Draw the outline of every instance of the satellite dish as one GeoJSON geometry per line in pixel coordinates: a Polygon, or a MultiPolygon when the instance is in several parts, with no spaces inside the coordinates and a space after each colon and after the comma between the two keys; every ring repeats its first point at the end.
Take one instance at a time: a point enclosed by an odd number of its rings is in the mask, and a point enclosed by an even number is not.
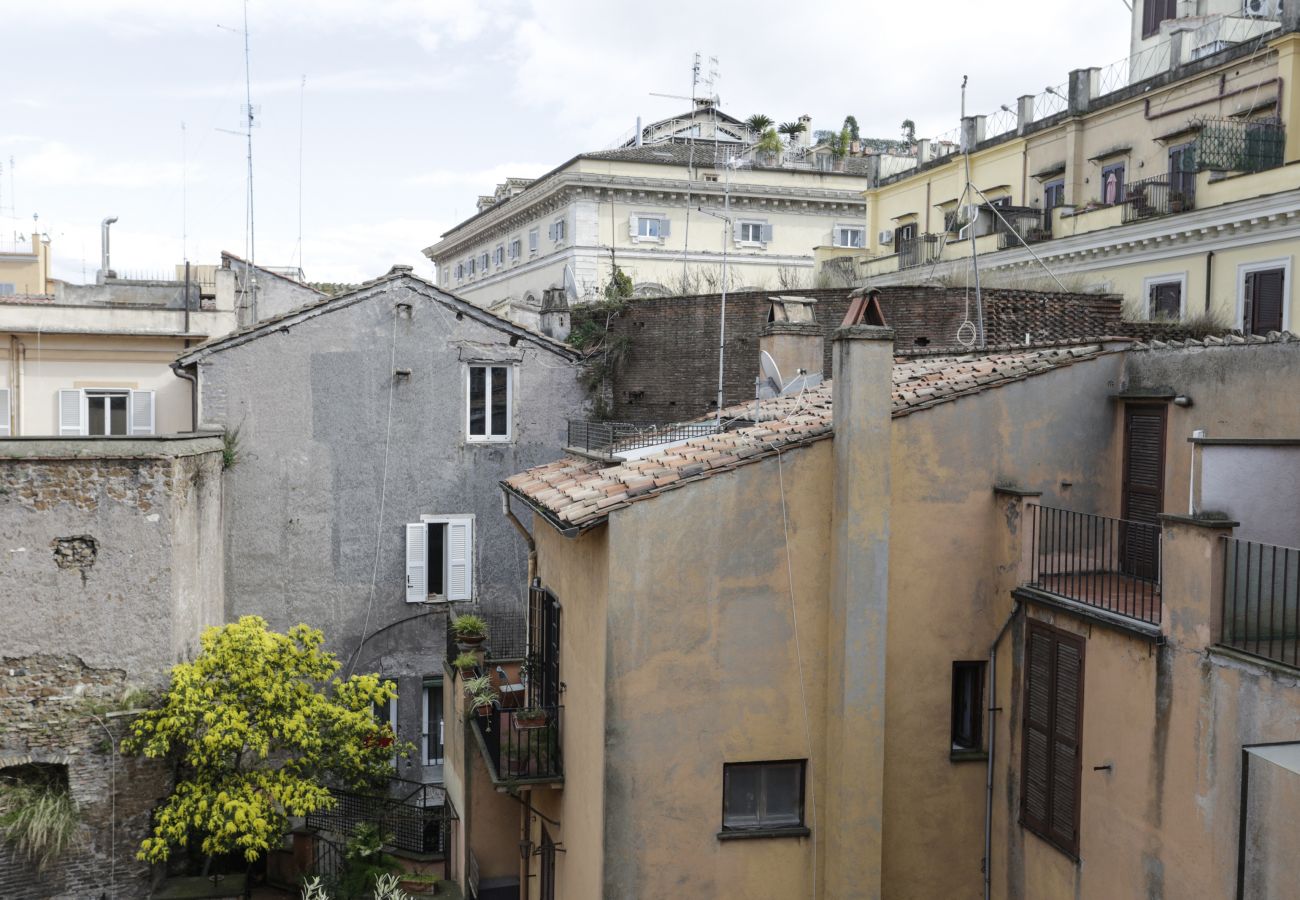
{"type": "Polygon", "coordinates": [[[757,380],[757,398],[761,400],[794,394],[823,383],[822,373],[807,373],[800,371],[788,382],[784,380],[775,361],[767,351],[760,351],[760,364],[761,374],[757,380]]]}
{"type": "Polygon", "coordinates": [[[566,297],[569,301],[577,301],[579,296],[578,287],[572,270],[569,264],[565,263],[563,270],[563,278],[566,297]]]}

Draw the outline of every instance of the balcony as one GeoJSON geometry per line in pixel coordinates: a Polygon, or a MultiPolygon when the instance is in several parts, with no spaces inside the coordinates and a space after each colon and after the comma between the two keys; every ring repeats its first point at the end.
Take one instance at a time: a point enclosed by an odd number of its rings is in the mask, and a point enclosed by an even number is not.
{"type": "Polygon", "coordinates": [[[1045,213],[1036,209],[1027,207],[1013,207],[1000,210],[1002,218],[997,220],[994,229],[998,237],[998,251],[1046,241],[1052,238],[1050,209],[1045,213]]]}
{"type": "Polygon", "coordinates": [[[551,782],[562,780],[561,735],[563,709],[561,705],[539,706],[513,708],[505,704],[474,713],[472,717],[495,783],[500,784],[515,782],[551,782]]]}
{"type": "Polygon", "coordinates": [[[898,268],[902,270],[932,264],[940,260],[946,240],[946,234],[923,234],[916,237],[897,241],[896,254],[898,258],[898,268]]]}
{"type": "Polygon", "coordinates": [[[565,450],[587,456],[610,460],[634,454],[638,451],[716,434],[721,430],[714,422],[680,424],[648,425],[606,421],[568,420],[565,450]]]}
{"type": "Polygon", "coordinates": [[[1161,531],[1160,526],[1042,506],[1034,506],[1031,523],[1030,588],[1098,610],[1104,615],[1144,626],[1159,626],[1161,619],[1161,582],[1160,573],[1161,531]]]}
{"type": "Polygon", "coordinates": [[[1247,654],[1293,667],[1300,667],[1300,549],[1283,547],[1225,537],[1223,541],[1224,583],[1221,616],[1221,644],[1247,654]]]}
{"type": "Polygon", "coordinates": [[[1128,183],[1124,188],[1124,199],[1122,203],[1122,223],[1126,224],[1151,218],[1184,212],[1194,208],[1195,194],[1195,172],[1176,172],[1128,183]]]}
{"type": "Polygon", "coordinates": [[[309,829],[346,838],[352,836],[360,825],[367,823],[377,826],[393,849],[412,853],[446,855],[451,822],[459,817],[444,790],[439,786],[391,778],[383,788],[370,792],[330,789],[335,801],[334,807],[307,814],[306,824],[309,829]]]}

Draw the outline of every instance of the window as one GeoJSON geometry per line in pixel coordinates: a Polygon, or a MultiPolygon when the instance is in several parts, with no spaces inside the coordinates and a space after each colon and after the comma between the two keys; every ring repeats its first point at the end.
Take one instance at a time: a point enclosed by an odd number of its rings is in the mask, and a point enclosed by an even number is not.
{"type": "Polygon", "coordinates": [[[639,217],[637,221],[637,235],[641,237],[657,238],[661,237],[661,228],[662,220],[655,218],[643,217],[639,217]]]}
{"type": "Polygon", "coordinates": [[[731,833],[760,832],[766,834],[785,831],[807,835],[803,817],[805,760],[724,764],[722,837],[731,833]]]}
{"type": "Polygon", "coordinates": [[[773,232],[772,226],[763,221],[741,221],[736,223],[734,236],[737,243],[761,244],[772,240],[773,232]]]}
{"type": "Polygon", "coordinates": [[[861,227],[840,225],[835,227],[834,240],[834,247],[863,248],[865,241],[865,229],[861,227]]]}
{"type": "Polygon", "coordinates": [[[1142,19],[1142,37],[1147,38],[1159,32],[1160,23],[1165,20],[1176,18],[1176,0],[1143,0],[1142,19]]]}
{"type": "Polygon", "coordinates": [[[486,274],[489,268],[489,254],[485,251],[479,256],[479,269],[486,274]]]}
{"type": "Polygon", "coordinates": [[[510,241],[509,248],[509,254],[512,261],[518,260],[521,256],[522,252],[522,246],[520,238],[516,237],[510,241]]]}
{"type": "MultiPolygon", "coordinates": [[[[393,696],[383,704],[374,703],[371,707],[372,714],[377,721],[388,724],[389,734],[379,739],[381,746],[391,746],[395,744],[397,733],[397,697],[393,696]]],[[[398,764],[398,756],[395,752],[392,758],[392,765],[396,768],[398,764]]],[[[383,677],[379,676],[382,682],[383,677]]]]}
{"type": "Polygon", "coordinates": [[[1179,209],[1171,209],[1171,213],[1191,208],[1194,200],[1196,178],[1195,143],[1186,143],[1170,148],[1168,154],[1169,164],[1170,198],[1171,207],[1177,205],[1179,209]]]}
{"type": "Polygon", "coordinates": [[[894,251],[898,253],[902,252],[915,242],[917,231],[917,226],[915,222],[911,222],[898,225],[894,230],[894,251]]]}
{"type": "Polygon", "coordinates": [[[155,433],[154,391],[84,389],[58,391],[59,434],[65,436],[105,436],[150,435],[155,433]]]}
{"type": "Polygon", "coordinates": [[[557,219],[551,226],[549,230],[549,235],[552,240],[558,243],[564,241],[566,237],[566,219],[557,219]]]}
{"type": "Polygon", "coordinates": [[[1080,796],[1081,741],[1084,639],[1031,619],[1027,624],[1025,651],[1025,685],[1021,803],[1021,825],[1072,857],[1077,857],[1080,796]]]}
{"type": "Polygon", "coordinates": [[[504,265],[505,259],[505,250],[504,245],[498,245],[494,252],[494,261],[496,266],[500,267],[504,265]]]}
{"type": "Polygon", "coordinates": [[[10,426],[9,393],[9,389],[5,388],[0,388],[0,437],[10,436],[11,431],[10,426]]]}
{"type": "Polygon", "coordinates": [[[704,173],[703,180],[707,183],[715,183],[719,181],[719,177],[717,174],[709,173],[704,173]]]}
{"type": "Polygon", "coordinates": [[[456,265],[455,274],[457,282],[459,282],[463,280],[465,273],[465,267],[463,262],[456,265]]]}
{"type": "Polygon", "coordinates": [[[444,744],[443,683],[440,677],[426,678],[423,685],[422,750],[424,765],[442,765],[444,760],[444,744]]]}
{"type": "Polygon", "coordinates": [[[1103,167],[1101,175],[1101,201],[1107,204],[1120,203],[1124,198],[1125,163],[1117,163],[1103,167]]]}
{"type": "Polygon", "coordinates": [[[532,228],[528,233],[528,243],[530,255],[536,254],[539,246],[539,228],[532,228]]]}
{"type": "Polygon", "coordinates": [[[1144,290],[1146,301],[1148,318],[1152,320],[1181,320],[1182,313],[1185,275],[1174,278],[1149,278],[1144,281],[1144,290]]]}
{"type": "Polygon", "coordinates": [[[430,515],[421,517],[421,521],[406,525],[406,602],[421,603],[433,600],[459,601],[473,599],[474,518],[466,515],[430,515]]]}
{"type": "Polygon", "coordinates": [[[14,295],[16,292],[16,283],[1,282],[0,285],[0,296],[14,295]]]}
{"type": "Polygon", "coordinates": [[[468,275],[472,277],[476,271],[476,262],[475,258],[471,257],[467,262],[467,271],[468,275]]]}
{"type": "Polygon", "coordinates": [[[481,366],[468,367],[467,400],[467,440],[472,441],[507,441],[511,440],[512,394],[511,366],[481,366]]]}
{"type": "Polygon", "coordinates": [[[1044,209],[1049,212],[1053,209],[1064,205],[1065,201],[1065,186],[1063,178],[1049,182],[1044,185],[1044,209]]]}
{"type": "Polygon", "coordinates": [[[982,751],[983,693],[985,666],[983,661],[968,662],[954,662],[952,674],[952,700],[951,751],[956,752],[982,751]]]}
{"type": "Polygon", "coordinates": [[[1250,334],[1265,334],[1271,331],[1282,331],[1285,323],[1285,308],[1287,297],[1287,265],[1271,263],[1261,265],[1245,266],[1241,267],[1241,321],[1243,330],[1250,334]]]}

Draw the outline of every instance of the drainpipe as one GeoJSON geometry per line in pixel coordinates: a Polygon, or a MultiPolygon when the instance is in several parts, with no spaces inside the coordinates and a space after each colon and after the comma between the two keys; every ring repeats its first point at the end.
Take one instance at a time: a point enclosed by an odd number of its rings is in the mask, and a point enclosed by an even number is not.
{"type": "Polygon", "coordinates": [[[107,279],[114,276],[110,268],[110,245],[109,232],[110,226],[118,221],[117,216],[111,216],[104,218],[101,222],[101,231],[102,253],[101,266],[102,278],[107,279]]]}
{"type": "Polygon", "coordinates": [[[196,372],[189,369],[173,361],[171,367],[176,376],[191,382],[191,432],[197,432],[198,414],[198,388],[196,372]]]}
{"type": "Polygon", "coordinates": [[[1207,315],[1211,310],[1212,277],[1213,259],[1215,254],[1212,250],[1206,252],[1205,271],[1205,289],[1204,308],[1207,315]]]}
{"type": "Polygon", "coordinates": [[[527,578],[526,585],[531,587],[536,576],[537,562],[537,554],[535,542],[532,536],[515,515],[511,509],[509,495],[503,487],[502,492],[502,505],[503,513],[520,534],[528,547],[527,570],[527,578]]]}
{"type": "Polygon", "coordinates": [[[993,718],[998,709],[996,705],[996,671],[997,647],[1020,611],[1021,605],[1017,599],[1013,605],[1013,609],[992,643],[989,652],[989,688],[988,707],[989,717],[986,783],[986,799],[984,834],[983,879],[983,892],[984,900],[991,900],[991,838],[994,770],[995,760],[996,730],[993,718]]]}

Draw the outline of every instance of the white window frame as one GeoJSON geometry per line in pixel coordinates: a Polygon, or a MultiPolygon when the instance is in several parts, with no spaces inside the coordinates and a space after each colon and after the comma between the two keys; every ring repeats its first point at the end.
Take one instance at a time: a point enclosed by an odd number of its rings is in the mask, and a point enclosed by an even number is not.
{"type": "Polygon", "coordinates": [[[522,240],[520,236],[516,235],[509,241],[509,258],[513,264],[517,264],[522,257],[522,240]]]}
{"type": "Polygon", "coordinates": [[[491,262],[489,251],[484,250],[479,256],[479,266],[482,272],[485,274],[489,271],[491,262]]]}
{"type": "Polygon", "coordinates": [[[1244,307],[1246,278],[1250,273],[1281,268],[1284,272],[1282,307],[1282,330],[1289,331],[1291,327],[1292,256],[1271,259],[1237,265],[1237,291],[1235,315],[1235,327],[1239,330],[1244,330],[1244,307]]]}
{"type": "Polygon", "coordinates": [[[864,225],[841,224],[834,225],[833,242],[833,246],[842,248],[857,249],[865,249],[866,241],[866,229],[864,225]],[[856,245],[843,242],[841,234],[846,231],[853,231],[858,233],[861,243],[856,245]]]}
{"type": "Polygon", "coordinates": [[[106,386],[77,389],[62,389],[56,392],[56,420],[58,424],[58,432],[61,436],[114,437],[149,436],[157,434],[156,409],[156,392],[106,386]],[[89,430],[89,408],[91,397],[103,397],[123,395],[126,399],[126,430],[125,434],[90,435],[89,430]],[[78,419],[75,424],[65,420],[66,401],[75,404],[78,419]]]}
{"type": "Polygon", "coordinates": [[[445,764],[446,738],[445,727],[446,717],[445,700],[444,698],[443,721],[438,723],[438,744],[442,746],[444,755],[436,758],[430,758],[429,739],[431,735],[431,724],[429,720],[429,695],[431,691],[443,692],[443,678],[439,676],[434,678],[427,679],[422,686],[422,737],[421,755],[422,765],[429,766],[441,766],[445,764]]]}
{"type": "Polygon", "coordinates": [[[540,231],[539,227],[532,227],[528,233],[528,249],[530,257],[534,256],[538,253],[540,245],[540,231]]]}
{"type": "Polygon", "coordinates": [[[419,522],[406,524],[406,602],[411,603],[474,601],[476,586],[476,523],[474,514],[454,514],[450,515],[421,515],[419,522]],[[450,589],[451,559],[450,547],[444,547],[442,580],[443,594],[433,594],[430,590],[430,562],[428,550],[429,540],[428,526],[432,524],[448,525],[443,535],[449,535],[451,525],[466,528],[465,585],[463,590],[455,591],[450,589]],[[413,567],[412,548],[414,540],[419,542],[413,567]]]}
{"type": "Polygon", "coordinates": [[[755,247],[765,247],[767,242],[762,240],[763,230],[772,224],[764,220],[756,219],[738,219],[736,223],[735,236],[735,242],[738,246],[755,247]],[[755,239],[743,237],[746,227],[758,229],[759,238],[755,239]]]}
{"type": "Polygon", "coordinates": [[[464,379],[465,413],[465,438],[468,443],[508,443],[513,441],[514,395],[515,366],[508,363],[473,363],[466,366],[464,379]],[[506,429],[504,435],[492,434],[491,404],[490,400],[491,372],[492,368],[503,368],[507,370],[506,385],[506,429]],[[489,369],[485,379],[485,408],[484,413],[485,431],[483,435],[471,435],[471,371],[477,368],[489,369]]]}
{"type": "Polygon", "coordinates": [[[636,236],[638,240],[662,241],[662,219],[657,216],[647,216],[639,215],[636,217],[637,223],[636,236]]]}
{"type": "Polygon", "coordinates": [[[566,218],[561,217],[553,223],[556,244],[563,243],[567,237],[567,222],[566,218]]]}
{"type": "Polygon", "coordinates": [[[1146,320],[1153,321],[1153,310],[1151,306],[1151,289],[1158,285],[1177,283],[1180,287],[1180,304],[1178,322],[1187,319],[1188,300],[1187,285],[1188,273],[1184,271],[1180,273],[1171,273],[1155,276],[1148,276],[1143,279],[1142,296],[1142,302],[1146,320]]]}

